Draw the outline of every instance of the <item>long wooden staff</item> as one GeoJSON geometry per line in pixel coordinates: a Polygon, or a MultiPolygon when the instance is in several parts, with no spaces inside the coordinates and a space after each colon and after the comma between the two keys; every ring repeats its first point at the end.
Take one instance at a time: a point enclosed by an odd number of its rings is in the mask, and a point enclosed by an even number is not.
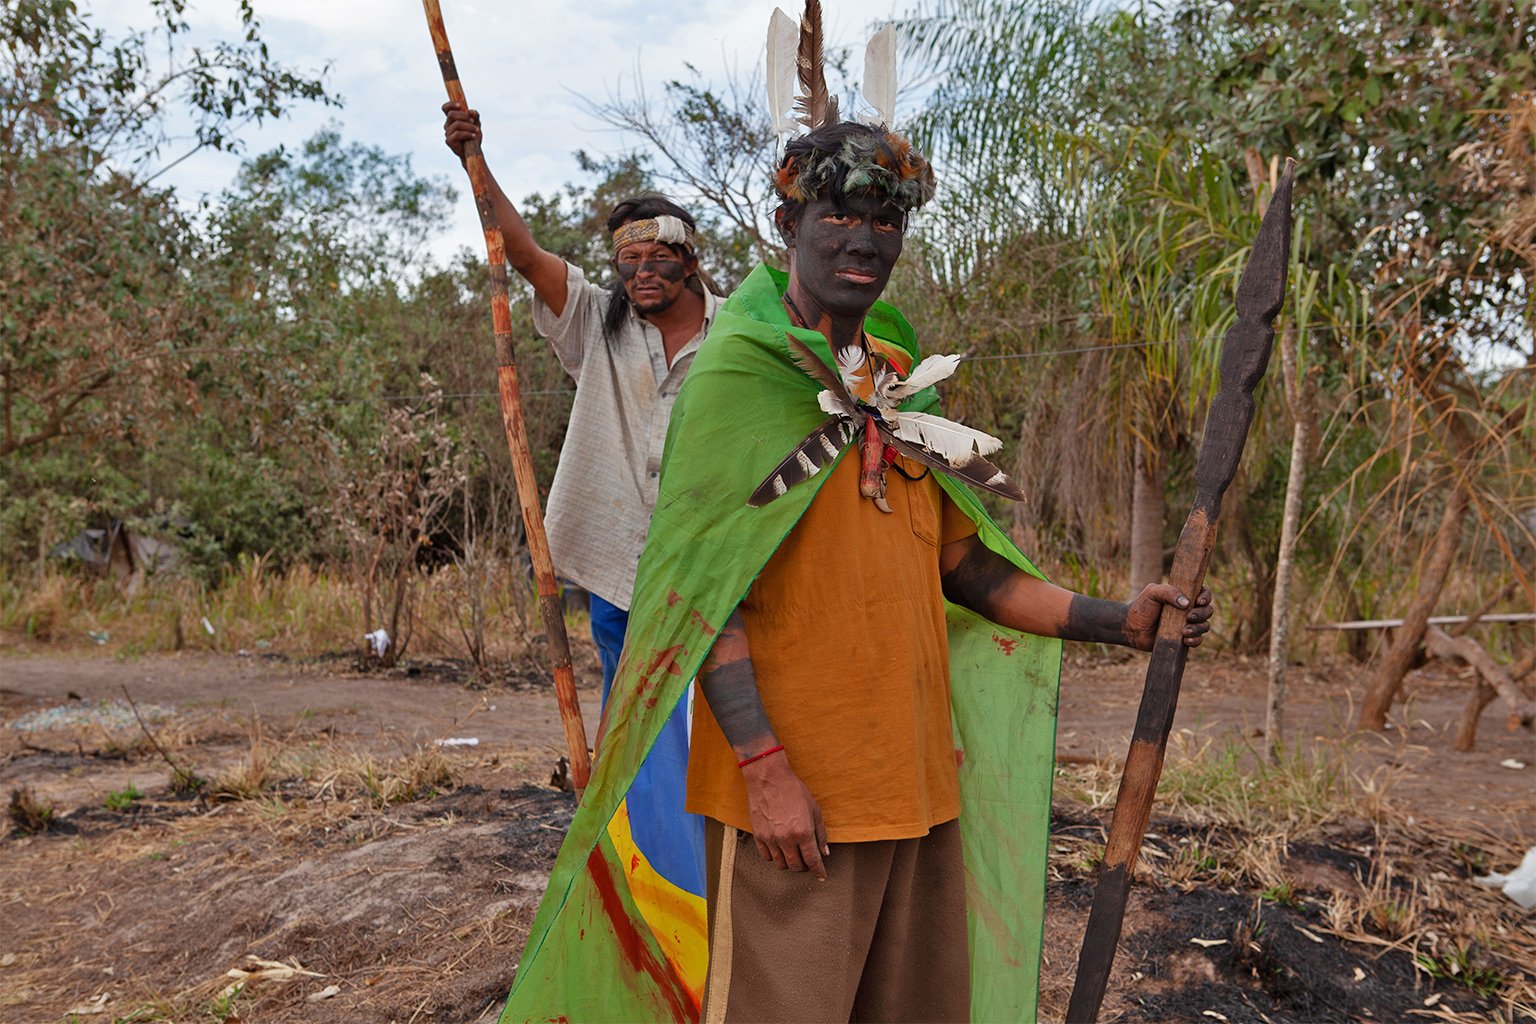
{"type": "MultiPolygon", "coordinates": [[[[552,657],[555,688],[569,754],[571,777],[579,797],[590,777],[590,759],[576,688],[560,596],[547,539],[526,432],[512,338],[504,242],[490,196],[490,177],[478,142],[472,140],[465,143],[465,160],[487,249],[500,402],[541,610],[552,657]]],[[[437,0],[422,0],[448,97],[468,110],[437,0]]]]}
{"type": "MultiPolygon", "coordinates": [[[[1291,199],[1295,162],[1289,159],[1263,218],[1236,293],[1237,320],[1223,338],[1219,389],[1210,406],[1196,468],[1197,493],[1177,545],[1169,580],[1192,600],[1201,589],[1214,542],[1222,498],[1237,469],[1254,411],[1253,392],[1266,371],[1274,337],[1273,322],[1286,296],[1291,230],[1291,199]]],[[[1181,636],[1187,613],[1165,605],[1145,679],[1144,690],[1120,786],[1066,1017],[1069,1024],[1092,1024],[1096,1021],[1121,931],[1129,888],[1161,771],[1187,655],[1181,636]]]]}

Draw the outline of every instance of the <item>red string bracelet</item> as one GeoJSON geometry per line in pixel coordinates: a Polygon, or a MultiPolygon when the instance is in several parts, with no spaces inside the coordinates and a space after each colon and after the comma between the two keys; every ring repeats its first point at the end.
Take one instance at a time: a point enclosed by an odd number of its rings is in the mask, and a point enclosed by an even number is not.
{"type": "Polygon", "coordinates": [[[737,768],[742,768],[752,763],[784,750],[784,745],[778,745],[740,761],[737,768]]]}

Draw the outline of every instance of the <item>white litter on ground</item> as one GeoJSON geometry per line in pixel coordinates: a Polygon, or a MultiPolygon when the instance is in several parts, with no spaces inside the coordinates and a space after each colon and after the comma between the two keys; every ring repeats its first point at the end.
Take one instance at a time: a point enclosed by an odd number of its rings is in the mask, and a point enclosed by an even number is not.
{"type": "Polygon", "coordinates": [[[374,656],[381,658],[388,649],[390,644],[390,637],[386,630],[381,628],[364,635],[364,639],[369,645],[374,656]]]}
{"type": "Polygon", "coordinates": [[[1529,910],[1536,907],[1536,847],[1532,847],[1526,851],[1520,865],[1512,872],[1508,874],[1492,873],[1488,875],[1474,878],[1475,882],[1488,886],[1501,888],[1503,892],[1523,908],[1529,910]]]}

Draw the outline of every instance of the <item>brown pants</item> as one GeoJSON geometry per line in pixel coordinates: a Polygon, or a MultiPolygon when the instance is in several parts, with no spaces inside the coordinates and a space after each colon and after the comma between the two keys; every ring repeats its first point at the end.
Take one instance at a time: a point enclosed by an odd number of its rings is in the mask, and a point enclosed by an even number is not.
{"type": "Polygon", "coordinates": [[[833,845],[826,862],[828,881],[820,882],[808,872],[789,872],[761,859],[751,836],[707,818],[705,835],[710,946],[710,959],[702,1022],[964,1022],[969,1020],[969,980],[963,860],[958,822],[944,823],[920,838],[833,845]]]}

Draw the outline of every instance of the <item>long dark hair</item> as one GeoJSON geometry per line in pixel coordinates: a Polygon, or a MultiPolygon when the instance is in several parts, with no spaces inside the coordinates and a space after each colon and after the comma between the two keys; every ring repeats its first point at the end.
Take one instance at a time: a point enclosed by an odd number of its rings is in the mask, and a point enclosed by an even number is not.
{"type": "MultiPolygon", "coordinates": [[[[606,225],[610,236],[619,228],[632,221],[652,219],[664,215],[675,216],[685,223],[690,230],[696,229],[695,219],[688,211],[660,193],[648,191],[628,197],[617,204],[610,213],[606,225]]],[[[603,336],[610,340],[617,336],[629,313],[630,301],[622,280],[616,277],[609,287],[609,296],[602,323],[603,336]]],[[[702,294],[703,287],[696,275],[689,277],[687,286],[702,294]]],[[[681,246],[669,246],[686,260],[688,254],[681,246]]]]}

